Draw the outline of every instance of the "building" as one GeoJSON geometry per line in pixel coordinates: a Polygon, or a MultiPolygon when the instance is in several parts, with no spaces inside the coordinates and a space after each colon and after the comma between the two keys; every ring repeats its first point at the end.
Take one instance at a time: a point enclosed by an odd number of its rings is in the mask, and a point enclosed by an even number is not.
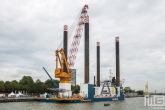
{"type": "Polygon", "coordinates": [[[76,69],[71,69],[72,78],[70,79],[71,83],[72,86],[76,86],[76,69]]]}

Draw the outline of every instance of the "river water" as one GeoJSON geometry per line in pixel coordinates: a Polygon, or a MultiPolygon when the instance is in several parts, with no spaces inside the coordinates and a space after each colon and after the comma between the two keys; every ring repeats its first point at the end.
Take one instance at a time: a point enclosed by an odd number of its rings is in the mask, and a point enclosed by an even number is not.
{"type": "Polygon", "coordinates": [[[163,109],[165,110],[165,107],[156,107],[158,108],[148,107],[144,106],[144,98],[142,97],[138,97],[136,98],[127,98],[123,101],[118,101],[100,102],[95,102],[75,103],[68,104],[70,103],[63,104],[59,103],[54,103],[36,102],[37,101],[29,102],[14,102],[4,103],[0,103],[0,110],[151,110],[163,109]],[[109,103],[112,105],[108,106],[104,106],[104,103],[109,103]]]}

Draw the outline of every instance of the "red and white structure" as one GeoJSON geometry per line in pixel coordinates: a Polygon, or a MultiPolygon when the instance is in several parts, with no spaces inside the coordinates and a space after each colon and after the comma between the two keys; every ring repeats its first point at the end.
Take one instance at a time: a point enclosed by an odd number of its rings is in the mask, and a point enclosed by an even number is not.
{"type": "Polygon", "coordinates": [[[78,51],[78,45],[79,47],[81,36],[82,38],[83,27],[86,22],[89,22],[89,17],[87,13],[88,5],[85,5],[83,8],[80,16],[79,19],[75,33],[72,44],[71,45],[71,46],[68,57],[69,67],[74,67],[76,56],[76,55],[78,51]]]}

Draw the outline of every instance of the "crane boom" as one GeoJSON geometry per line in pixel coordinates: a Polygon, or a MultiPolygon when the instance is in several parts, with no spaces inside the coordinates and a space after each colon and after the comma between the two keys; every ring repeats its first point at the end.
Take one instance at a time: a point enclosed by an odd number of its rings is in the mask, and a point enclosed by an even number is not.
{"type": "Polygon", "coordinates": [[[87,13],[88,5],[85,5],[82,10],[81,13],[81,14],[79,18],[79,19],[75,33],[72,44],[71,43],[71,48],[70,49],[68,58],[69,66],[70,67],[74,67],[75,62],[77,53],[78,51],[78,45],[79,47],[81,36],[82,38],[83,27],[86,22],[89,22],[89,17],[87,13]]]}
{"type": "Polygon", "coordinates": [[[58,88],[57,84],[55,82],[51,77],[44,67],[43,68],[51,80],[55,88],[58,88]]]}

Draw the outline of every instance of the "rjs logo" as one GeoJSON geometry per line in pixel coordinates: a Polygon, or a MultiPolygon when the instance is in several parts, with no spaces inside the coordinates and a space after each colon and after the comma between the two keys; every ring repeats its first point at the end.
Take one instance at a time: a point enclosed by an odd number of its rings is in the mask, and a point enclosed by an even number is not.
{"type": "Polygon", "coordinates": [[[149,98],[149,94],[148,96],[144,96],[144,106],[165,106],[165,96],[161,95],[151,95],[149,98]]]}

